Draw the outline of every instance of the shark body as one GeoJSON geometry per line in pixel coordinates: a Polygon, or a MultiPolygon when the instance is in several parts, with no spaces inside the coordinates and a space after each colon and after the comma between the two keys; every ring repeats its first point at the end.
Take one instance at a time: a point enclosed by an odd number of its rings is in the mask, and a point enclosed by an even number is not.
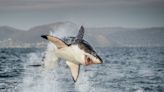
{"type": "Polygon", "coordinates": [[[76,82],[79,75],[80,64],[81,65],[86,65],[97,64],[101,64],[103,62],[101,58],[100,58],[92,47],[88,42],[83,39],[84,33],[84,29],[82,25],[77,36],[75,37],[69,37],[71,38],[65,39],[65,41],[62,40],[57,37],[49,35],[44,35],[40,36],[50,41],[56,45],[57,46],[57,50],[55,52],[56,56],[59,58],[65,59],[66,61],[66,63],[69,67],[71,71],[73,80],[75,81],[73,82],[76,82]],[[69,41],[67,40],[69,39],[69,41]]]}

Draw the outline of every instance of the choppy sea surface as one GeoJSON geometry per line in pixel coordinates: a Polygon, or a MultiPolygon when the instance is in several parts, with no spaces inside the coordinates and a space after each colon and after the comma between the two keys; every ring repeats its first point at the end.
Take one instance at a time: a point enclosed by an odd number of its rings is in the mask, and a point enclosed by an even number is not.
{"type": "Polygon", "coordinates": [[[98,53],[102,58],[104,62],[103,64],[86,66],[80,66],[80,74],[78,79],[76,83],[73,82],[70,71],[68,67],[63,60],[58,64],[55,68],[51,70],[47,70],[40,66],[43,63],[42,58],[44,54],[45,49],[30,48],[0,49],[0,92],[164,92],[164,48],[143,48],[138,47],[134,48],[97,48],[98,53]]]}

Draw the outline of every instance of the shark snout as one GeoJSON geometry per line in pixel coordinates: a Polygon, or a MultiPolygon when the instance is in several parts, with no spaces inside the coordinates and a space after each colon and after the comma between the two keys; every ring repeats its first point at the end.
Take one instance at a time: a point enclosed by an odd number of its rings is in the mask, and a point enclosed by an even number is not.
{"type": "Polygon", "coordinates": [[[99,64],[102,64],[103,62],[103,61],[100,57],[99,59],[99,64]]]}
{"type": "Polygon", "coordinates": [[[102,64],[103,63],[102,59],[98,56],[98,58],[97,56],[94,62],[96,64],[102,64]]]}
{"type": "Polygon", "coordinates": [[[103,63],[102,59],[98,56],[99,57],[90,57],[86,55],[85,56],[85,65],[96,64],[102,64],[103,63]]]}
{"type": "Polygon", "coordinates": [[[102,64],[103,62],[103,61],[99,59],[97,60],[96,60],[95,64],[102,64]]]}
{"type": "Polygon", "coordinates": [[[41,35],[42,38],[47,39],[49,38],[47,36],[49,35],[41,35]]]}

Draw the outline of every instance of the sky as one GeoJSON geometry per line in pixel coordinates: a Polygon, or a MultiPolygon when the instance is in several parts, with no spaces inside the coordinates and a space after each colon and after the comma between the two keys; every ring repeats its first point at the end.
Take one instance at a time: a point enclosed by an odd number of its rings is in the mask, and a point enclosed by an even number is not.
{"type": "Polygon", "coordinates": [[[164,27],[164,0],[0,0],[0,26],[9,26],[21,29],[27,30],[32,27],[39,25],[53,23],[60,21],[70,21],[79,25],[83,25],[87,27],[116,27],[137,28],[158,27],[164,27]]]}

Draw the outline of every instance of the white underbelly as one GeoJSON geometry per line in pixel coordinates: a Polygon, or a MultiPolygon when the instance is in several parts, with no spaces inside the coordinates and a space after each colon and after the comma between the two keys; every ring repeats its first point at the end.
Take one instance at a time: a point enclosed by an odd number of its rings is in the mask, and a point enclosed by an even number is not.
{"type": "Polygon", "coordinates": [[[77,45],[73,45],[71,46],[59,49],[56,51],[56,55],[59,57],[69,61],[74,62],[72,63],[82,64],[83,61],[84,63],[84,51],[80,49],[77,45]]]}

